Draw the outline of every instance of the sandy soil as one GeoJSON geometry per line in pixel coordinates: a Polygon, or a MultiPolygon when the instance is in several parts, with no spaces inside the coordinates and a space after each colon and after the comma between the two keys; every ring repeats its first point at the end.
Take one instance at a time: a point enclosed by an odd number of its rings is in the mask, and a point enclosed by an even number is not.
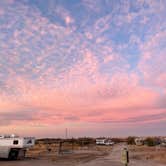
{"type": "Polygon", "coordinates": [[[166,148],[164,147],[155,146],[157,147],[138,146],[129,146],[130,153],[130,157],[132,162],[140,161],[141,163],[141,161],[145,163],[151,163],[151,165],[166,165],[166,148]]]}
{"type": "MultiPolygon", "coordinates": [[[[146,159],[144,155],[145,154],[149,154],[149,156],[152,152],[154,155],[154,151],[152,151],[152,149],[148,147],[142,147],[142,149],[140,152],[140,147],[138,147],[134,146],[135,151],[133,155],[133,147],[127,147],[129,148],[130,160],[130,164],[129,162],[128,166],[166,166],[165,162],[166,160],[166,156],[163,163],[163,156],[160,155],[162,154],[157,151],[156,150],[156,155],[158,159],[159,157],[161,161],[157,160],[154,159],[156,158],[146,159]],[[144,157],[144,158],[142,157],[143,155],[144,157]]],[[[121,156],[121,152],[124,147],[126,147],[126,145],[122,144],[118,144],[120,145],[115,145],[112,150],[109,154],[110,155],[100,158],[98,158],[87,163],[82,164],[82,163],[77,166],[125,166],[120,162],[121,156]]],[[[164,149],[164,154],[166,154],[166,149],[164,149]]],[[[160,151],[162,151],[161,149],[160,151]]]]}
{"type": "MultiPolygon", "coordinates": [[[[40,148],[40,151],[38,150],[30,152],[29,153],[27,158],[23,160],[13,161],[0,161],[0,166],[122,166],[124,165],[120,162],[121,156],[121,149],[126,146],[123,144],[119,144],[112,147],[93,147],[85,149],[79,150],[75,150],[73,154],[57,155],[57,152],[47,152],[43,150],[45,149],[40,148]]],[[[130,161],[129,166],[165,166],[166,164],[165,165],[166,158],[162,161],[161,159],[166,152],[166,149],[162,150],[161,148],[158,152],[158,150],[155,151],[157,156],[155,159],[154,155],[155,156],[154,150],[148,147],[140,147],[131,146],[129,147],[130,161]],[[146,155],[150,155],[152,152],[151,158],[147,158],[146,155]]]]}

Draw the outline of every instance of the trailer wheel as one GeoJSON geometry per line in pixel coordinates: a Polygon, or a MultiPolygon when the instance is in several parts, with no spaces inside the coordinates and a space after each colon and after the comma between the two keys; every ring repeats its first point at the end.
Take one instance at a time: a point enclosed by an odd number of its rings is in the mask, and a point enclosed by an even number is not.
{"type": "Polygon", "coordinates": [[[11,149],[9,155],[9,160],[16,160],[18,156],[19,152],[19,150],[17,149],[11,149]]]}

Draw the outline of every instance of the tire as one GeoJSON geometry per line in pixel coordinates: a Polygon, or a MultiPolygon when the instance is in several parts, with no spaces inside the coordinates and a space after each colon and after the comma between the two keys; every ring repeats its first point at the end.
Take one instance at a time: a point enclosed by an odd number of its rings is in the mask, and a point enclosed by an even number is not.
{"type": "Polygon", "coordinates": [[[17,149],[11,149],[9,155],[9,160],[16,160],[18,158],[19,150],[17,149]]]}

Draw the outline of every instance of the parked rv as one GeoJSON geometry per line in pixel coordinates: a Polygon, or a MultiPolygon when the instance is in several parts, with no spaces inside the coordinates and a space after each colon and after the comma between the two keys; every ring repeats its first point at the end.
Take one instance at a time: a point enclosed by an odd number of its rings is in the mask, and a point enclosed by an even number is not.
{"type": "Polygon", "coordinates": [[[111,139],[103,138],[99,138],[97,139],[96,140],[96,145],[113,145],[114,143],[111,139]]]}
{"type": "Polygon", "coordinates": [[[99,145],[104,145],[105,143],[105,138],[99,138],[97,139],[96,140],[96,144],[99,145]]]}
{"type": "Polygon", "coordinates": [[[144,145],[145,138],[139,137],[137,138],[135,138],[135,144],[141,146],[139,145],[144,145]]]}
{"type": "Polygon", "coordinates": [[[24,158],[25,156],[25,155],[27,148],[31,148],[30,147],[34,146],[35,142],[35,138],[33,137],[20,137],[16,135],[12,134],[13,135],[0,135],[0,158],[15,160],[20,158],[24,158]]]}
{"type": "Polygon", "coordinates": [[[162,138],[161,141],[161,146],[162,146],[166,147],[166,137],[164,138],[162,138]]]}

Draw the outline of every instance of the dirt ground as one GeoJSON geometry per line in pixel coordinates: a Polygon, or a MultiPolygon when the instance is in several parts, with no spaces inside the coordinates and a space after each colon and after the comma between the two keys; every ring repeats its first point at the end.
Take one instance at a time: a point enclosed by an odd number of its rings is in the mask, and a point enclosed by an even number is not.
{"type": "Polygon", "coordinates": [[[130,154],[130,158],[135,161],[136,160],[137,162],[137,160],[145,162],[154,162],[155,164],[159,163],[164,165],[166,166],[166,147],[154,146],[155,147],[140,146],[136,146],[132,145],[134,146],[129,146],[130,154]]]}
{"type": "MultiPolygon", "coordinates": [[[[37,147],[32,150],[28,152],[27,156],[24,160],[12,161],[5,161],[1,160],[0,162],[0,166],[123,166],[123,165],[120,160],[121,158],[121,152],[124,147],[126,147],[126,145],[122,144],[117,144],[112,147],[110,146],[104,147],[106,146],[96,146],[90,147],[78,148],[71,153],[58,155],[57,151],[55,151],[47,152],[44,146],[37,147]]],[[[165,166],[166,164],[166,148],[145,147],[143,146],[140,147],[136,146],[128,146],[129,150],[130,160],[129,166],[165,166]]]]}

